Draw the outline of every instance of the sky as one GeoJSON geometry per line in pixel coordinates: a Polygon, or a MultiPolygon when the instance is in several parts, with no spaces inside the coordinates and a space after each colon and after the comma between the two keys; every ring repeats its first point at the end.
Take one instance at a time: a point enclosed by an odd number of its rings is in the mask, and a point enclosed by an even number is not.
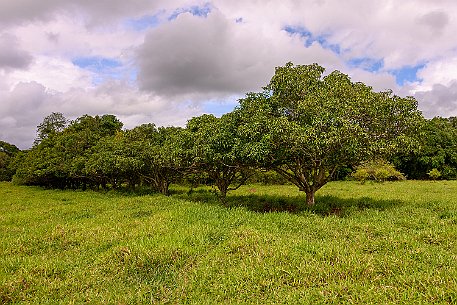
{"type": "Polygon", "coordinates": [[[51,112],[61,112],[71,120],[83,115],[115,114],[129,128],[152,122],[159,126],[184,126],[188,119],[208,112],[218,115],[231,111],[246,93],[261,91],[274,74],[274,68],[290,61],[296,64],[317,63],[326,68],[327,73],[338,70],[349,75],[353,81],[362,81],[378,91],[391,89],[400,96],[414,96],[425,118],[457,116],[457,1],[453,0],[301,0],[221,0],[205,1],[181,0],[0,0],[0,139],[25,149],[31,146],[36,135],[36,126],[51,112]]]}

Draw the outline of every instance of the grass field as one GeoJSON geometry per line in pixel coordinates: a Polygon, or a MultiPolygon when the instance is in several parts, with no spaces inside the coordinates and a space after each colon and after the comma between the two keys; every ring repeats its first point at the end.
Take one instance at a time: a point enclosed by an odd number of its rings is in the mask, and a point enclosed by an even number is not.
{"type": "Polygon", "coordinates": [[[457,304],[457,181],[424,182],[407,181],[392,183],[360,185],[354,182],[332,182],[318,192],[316,208],[308,209],[303,205],[305,197],[292,186],[270,186],[248,185],[228,195],[227,207],[219,204],[212,193],[202,189],[192,190],[175,187],[171,196],[46,190],[0,183],[0,303],[65,304],[297,304],[457,304]]]}

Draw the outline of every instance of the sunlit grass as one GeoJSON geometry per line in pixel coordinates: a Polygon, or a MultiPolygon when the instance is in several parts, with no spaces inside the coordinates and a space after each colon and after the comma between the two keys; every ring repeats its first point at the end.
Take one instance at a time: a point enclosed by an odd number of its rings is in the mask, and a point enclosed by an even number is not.
{"type": "Polygon", "coordinates": [[[226,206],[219,203],[215,195],[203,188],[191,191],[175,186],[170,197],[159,195],[125,195],[113,193],[54,191],[0,184],[0,303],[109,303],[120,304],[149,303],[219,304],[320,304],[417,304],[432,303],[453,304],[457,303],[457,181],[423,182],[406,182],[361,185],[354,182],[332,182],[318,192],[316,208],[308,209],[304,203],[305,197],[292,186],[245,186],[229,195],[226,206]]]}

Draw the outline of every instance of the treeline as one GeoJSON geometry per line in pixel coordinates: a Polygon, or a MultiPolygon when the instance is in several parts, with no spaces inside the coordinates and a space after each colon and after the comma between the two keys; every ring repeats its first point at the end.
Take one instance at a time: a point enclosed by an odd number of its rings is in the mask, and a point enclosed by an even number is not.
{"type": "Polygon", "coordinates": [[[420,139],[419,144],[415,149],[408,153],[399,153],[390,158],[395,167],[406,175],[408,179],[447,179],[445,180],[457,179],[457,117],[444,118],[440,117],[436,117],[425,121],[419,135],[420,139]]]}
{"type": "Polygon", "coordinates": [[[144,124],[125,131],[122,123],[113,115],[93,116],[85,115],[69,123],[61,113],[52,113],[38,126],[36,142],[30,150],[21,152],[12,145],[0,141],[0,179],[5,180],[12,179],[15,183],[56,188],[91,189],[147,186],[167,195],[170,183],[212,184],[218,188],[220,197],[224,199],[228,191],[241,185],[254,174],[259,180],[259,171],[291,182],[307,194],[307,204],[314,204],[314,193],[330,180],[345,178],[360,162],[383,158],[390,161],[410,179],[428,179],[432,170],[444,179],[457,178],[457,118],[425,120],[417,109],[417,102],[411,97],[402,98],[389,92],[375,92],[363,83],[355,83],[337,70],[323,77],[324,69],[316,64],[295,66],[290,63],[276,69],[275,74],[263,92],[246,94],[234,111],[217,118],[207,114],[190,119],[185,127],[158,127],[153,124],[144,124]]]}

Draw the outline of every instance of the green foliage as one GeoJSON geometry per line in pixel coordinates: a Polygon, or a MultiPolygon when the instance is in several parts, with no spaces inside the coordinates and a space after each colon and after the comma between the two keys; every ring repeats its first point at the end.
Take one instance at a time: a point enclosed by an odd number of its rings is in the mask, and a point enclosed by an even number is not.
{"type": "MultiPolygon", "coordinates": [[[[337,70],[324,76],[324,68],[316,64],[295,66],[289,63],[277,68],[269,84],[259,93],[248,93],[235,110],[218,118],[209,114],[192,118],[185,129],[173,127],[157,127],[152,123],[139,126],[131,130],[122,130],[123,124],[113,115],[93,116],[85,115],[69,123],[61,113],[52,113],[38,126],[36,143],[29,152],[10,154],[11,146],[0,145],[0,179],[9,180],[14,172],[14,183],[58,188],[108,188],[148,186],[167,195],[170,183],[188,181],[195,185],[199,183],[211,184],[219,190],[220,197],[224,198],[229,190],[238,188],[255,172],[252,182],[269,183],[283,183],[285,179],[307,193],[307,202],[312,206],[316,191],[331,180],[344,179],[358,163],[375,158],[388,159],[411,178],[429,178],[428,173],[436,167],[443,179],[457,179],[457,119],[435,118],[424,122],[414,99],[398,97],[390,91],[374,92],[371,87],[355,82],[337,70]]],[[[360,179],[387,180],[394,176],[386,169],[379,169],[375,176],[360,169],[355,175],[360,179]]]]}
{"type": "Polygon", "coordinates": [[[168,194],[168,190],[170,183],[174,182],[181,176],[181,172],[188,166],[188,153],[186,149],[188,140],[182,128],[170,127],[163,127],[157,128],[152,124],[146,124],[135,128],[126,133],[126,137],[130,143],[128,145],[135,156],[141,163],[141,168],[138,172],[140,179],[144,180],[156,190],[164,194],[168,194]]]}
{"type": "Polygon", "coordinates": [[[270,170],[257,170],[253,172],[253,173],[249,178],[247,182],[250,183],[258,183],[266,185],[284,185],[289,183],[283,176],[274,171],[270,170]]]}
{"type": "Polygon", "coordinates": [[[429,177],[433,180],[435,180],[439,179],[442,175],[440,171],[438,169],[434,168],[427,173],[429,177]]]}
{"type": "Polygon", "coordinates": [[[409,154],[401,154],[393,158],[396,167],[408,175],[411,179],[429,179],[428,172],[435,168],[440,171],[443,179],[457,179],[457,135],[456,118],[444,118],[436,117],[426,121],[421,133],[421,137],[420,146],[409,154]]]}
{"type": "Polygon", "coordinates": [[[15,172],[14,161],[15,157],[20,151],[16,146],[0,140],[0,181],[10,181],[15,172]]]}
{"type": "Polygon", "coordinates": [[[192,144],[190,148],[192,159],[192,163],[191,170],[204,175],[218,188],[221,199],[224,200],[228,191],[236,189],[246,181],[251,172],[243,155],[246,145],[242,138],[238,135],[238,128],[241,123],[241,119],[238,112],[233,112],[223,115],[220,119],[208,114],[193,118],[188,122],[186,130],[192,144]]]}
{"type": "Polygon", "coordinates": [[[113,115],[93,116],[85,115],[71,122],[69,126],[58,132],[51,132],[36,145],[22,158],[15,175],[15,181],[19,183],[30,185],[39,185],[49,187],[65,188],[67,187],[76,188],[80,187],[85,188],[90,181],[90,177],[86,176],[85,165],[92,148],[104,137],[111,136],[120,131],[122,127],[122,123],[113,115]]]}
{"type": "Polygon", "coordinates": [[[228,194],[227,203],[231,208],[219,206],[213,195],[207,204],[200,199],[207,191],[185,194],[176,189],[170,197],[159,195],[124,195],[109,193],[63,191],[14,186],[8,183],[0,183],[0,267],[0,299],[2,304],[254,304],[454,304],[457,300],[457,269],[455,263],[455,242],[457,238],[457,181],[407,181],[403,183],[361,184],[354,182],[330,182],[316,195],[316,204],[312,209],[305,206],[303,195],[293,186],[271,186],[249,185],[228,194]],[[287,206],[298,208],[292,213],[261,211],[287,206]]]}
{"type": "Polygon", "coordinates": [[[403,174],[396,170],[394,166],[390,163],[386,161],[381,159],[365,162],[361,166],[356,167],[356,171],[352,173],[352,177],[359,181],[363,183],[368,180],[380,182],[388,181],[401,180],[406,180],[406,178],[403,174]]]}
{"type": "Polygon", "coordinates": [[[414,137],[422,122],[422,116],[417,109],[417,102],[411,97],[403,98],[393,95],[391,91],[375,93],[372,88],[360,83],[353,83],[348,76],[336,71],[324,76],[324,69],[317,64],[302,66],[289,63],[282,67],[277,67],[274,75],[264,92],[248,94],[240,103],[239,111],[246,122],[240,126],[240,132],[247,140],[246,157],[258,165],[273,169],[281,174],[302,191],[306,191],[308,204],[313,205],[315,192],[333,178],[338,169],[354,165],[377,156],[386,156],[401,150],[409,150],[415,143],[414,137]]]}
{"type": "Polygon", "coordinates": [[[41,141],[47,138],[53,134],[53,133],[57,133],[62,131],[67,127],[68,121],[61,112],[54,112],[44,118],[43,122],[37,126],[37,137],[34,142],[34,145],[38,145],[41,141]]]}

